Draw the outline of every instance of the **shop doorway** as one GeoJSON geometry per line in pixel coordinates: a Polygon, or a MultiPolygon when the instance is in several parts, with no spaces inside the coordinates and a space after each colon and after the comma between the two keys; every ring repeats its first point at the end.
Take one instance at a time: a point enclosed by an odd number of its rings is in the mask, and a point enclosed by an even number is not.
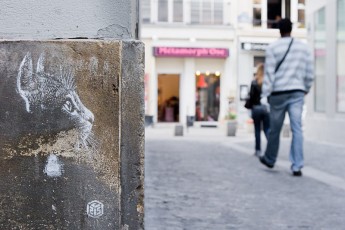
{"type": "Polygon", "coordinates": [[[220,72],[214,73],[196,73],[196,104],[195,121],[218,121],[220,104],[220,72]]]}
{"type": "Polygon", "coordinates": [[[180,118],[179,117],[179,89],[180,75],[176,74],[159,74],[158,77],[158,122],[179,122],[180,118]]]}

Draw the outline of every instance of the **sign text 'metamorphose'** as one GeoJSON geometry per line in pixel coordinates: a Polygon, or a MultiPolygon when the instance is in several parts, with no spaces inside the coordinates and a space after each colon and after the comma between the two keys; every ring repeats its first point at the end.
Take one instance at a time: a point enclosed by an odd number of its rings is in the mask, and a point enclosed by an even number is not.
{"type": "Polygon", "coordinates": [[[227,58],[229,55],[229,49],[223,48],[192,48],[184,47],[186,48],[180,47],[154,47],[154,51],[153,49],[154,56],[159,57],[186,57],[207,58],[227,58]]]}

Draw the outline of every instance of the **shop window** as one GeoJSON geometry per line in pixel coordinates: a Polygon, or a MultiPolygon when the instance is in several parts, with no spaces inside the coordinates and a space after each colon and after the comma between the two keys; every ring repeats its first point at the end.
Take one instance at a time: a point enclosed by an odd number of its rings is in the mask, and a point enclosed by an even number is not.
{"type": "MultiPolygon", "coordinates": [[[[278,28],[278,23],[279,21],[282,17],[282,10],[283,6],[282,1],[272,0],[267,0],[267,28],[278,28]]],[[[286,12],[290,10],[290,4],[289,6],[290,1],[286,0],[284,8],[286,12]]],[[[286,14],[285,12],[285,17],[290,17],[286,14]]]]}
{"type": "Polygon", "coordinates": [[[190,1],[191,17],[191,23],[194,24],[223,24],[223,0],[192,0],[190,1]]]}
{"type": "Polygon", "coordinates": [[[338,0],[337,3],[338,7],[337,8],[337,111],[340,112],[345,112],[345,67],[344,63],[345,55],[345,0],[338,0]]]}
{"type": "Polygon", "coordinates": [[[258,27],[256,26],[261,26],[261,17],[262,17],[261,13],[262,11],[261,0],[253,0],[253,26],[258,27]]]}
{"type": "Polygon", "coordinates": [[[168,0],[158,0],[158,21],[161,22],[168,22],[168,0]]]}
{"type": "Polygon", "coordinates": [[[183,0],[154,0],[158,7],[158,22],[166,22],[175,23],[175,22],[179,23],[183,22],[183,0]]]}
{"type": "Polygon", "coordinates": [[[325,8],[321,8],[320,10],[316,12],[314,16],[315,22],[315,29],[314,27],[315,32],[314,43],[315,65],[315,111],[321,112],[325,112],[326,100],[326,91],[325,87],[326,83],[326,39],[325,8]]]}
{"type": "Polygon", "coordinates": [[[305,0],[298,0],[298,28],[305,28],[305,0]]]}
{"type": "MultiPolygon", "coordinates": [[[[294,0],[283,0],[282,3],[282,5],[285,4],[285,6],[286,7],[282,8],[282,15],[279,16],[283,16],[285,18],[291,18],[291,2],[294,0]]],[[[298,9],[293,9],[296,10],[298,9]]],[[[276,17],[275,19],[277,19],[276,17]]]]}
{"type": "Polygon", "coordinates": [[[297,13],[297,17],[293,19],[298,28],[305,28],[305,0],[269,0],[264,1],[260,0],[253,0],[253,27],[260,27],[266,24],[267,28],[277,29],[279,20],[283,18],[290,18],[291,20],[292,11],[297,13]],[[262,12],[267,9],[267,15],[263,15],[262,12]],[[294,1],[296,1],[297,8],[291,6],[295,6],[294,1]]]}
{"type": "Polygon", "coordinates": [[[205,24],[212,24],[212,13],[211,2],[206,0],[202,1],[201,0],[202,12],[202,22],[205,24]]]}
{"type": "Polygon", "coordinates": [[[150,12],[151,14],[150,0],[142,0],[141,4],[142,20],[143,23],[149,23],[150,21],[150,12]]]}
{"type": "Polygon", "coordinates": [[[191,23],[194,24],[199,24],[200,22],[200,4],[199,0],[192,0],[191,3],[191,23]]]}
{"type": "Polygon", "coordinates": [[[223,24],[223,0],[214,0],[214,24],[223,24]]]}
{"type": "Polygon", "coordinates": [[[183,0],[174,0],[173,3],[173,21],[176,22],[183,22],[183,0]]]}
{"type": "Polygon", "coordinates": [[[220,101],[220,73],[197,73],[196,76],[196,106],[195,117],[196,121],[218,121],[220,101]]]}

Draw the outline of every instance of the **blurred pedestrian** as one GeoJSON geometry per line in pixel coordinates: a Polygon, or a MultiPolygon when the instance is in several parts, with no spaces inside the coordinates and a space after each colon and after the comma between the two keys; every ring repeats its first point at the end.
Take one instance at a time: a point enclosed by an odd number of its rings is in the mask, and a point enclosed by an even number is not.
{"type": "Polygon", "coordinates": [[[303,150],[303,138],[301,121],[304,101],[304,97],[309,91],[313,81],[313,60],[311,52],[306,44],[298,40],[291,37],[292,25],[290,19],[282,19],[279,23],[279,27],[281,38],[272,44],[266,49],[265,70],[264,80],[262,88],[262,93],[261,104],[266,105],[270,110],[270,129],[267,146],[265,153],[260,159],[260,162],[269,168],[273,168],[278,156],[280,133],[284,120],[287,111],[290,119],[290,125],[292,132],[292,141],[290,151],[291,170],[293,176],[302,176],[301,170],[304,165],[303,150]]]}
{"type": "Polygon", "coordinates": [[[254,79],[251,84],[249,95],[249,100],[251,101],[252,107],[252,118],[254,123],[255,135],[255,156],[261,157],[261,129],[262,131],[262,128],[267,139],[268,135],[269,127],[269,114],[267,109],[265,105],[261,105],[260,101],[261,97],[261,92],[264,75],[264,65],[265,64],[261,63],[257,65],[257,71],[254,79]]]}

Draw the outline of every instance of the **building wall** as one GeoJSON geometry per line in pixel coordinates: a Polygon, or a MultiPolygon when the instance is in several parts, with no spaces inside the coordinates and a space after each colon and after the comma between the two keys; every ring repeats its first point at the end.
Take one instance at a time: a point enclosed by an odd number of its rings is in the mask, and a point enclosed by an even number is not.
{"type": "MultiPolygon", "coordinates": [[[[150,23],[143,24],[141,36],[146,46],[146,73],[150,76],[149,85],[150,86],[146,114],[156,116],[157,100],[156,90],[157,86],[157,71],[174,71],[181,74],[180,95],[181,99],[185,101],[180,104],[186,108],[179,108],[182,113],[182,118],[186,115],[194,115],[195,107],[195,83],[191,81],[185,80],[194,76],[196,70],[217,70],[222,72],[221,83],[221,102],[219,119],[223,120],[229,108],[229,99],[233,97],[234,101],[230,106],[235,108],[238,115],[238,122],[240,127],[244,127],[249,117],[248,112],[243,106],[245,102],[240,100],[240,85],[249,85],[253,77],[254,65],[254,56],[264,56],[266,51],[246,51],[241,48],[241,43],[244,42],[269,44],[280,37],[279,31],[275,29],[268,29],[266,24],[267,20],[267,0],[261,1],[263,19],[261,27],[253,27],[252,21],[253,17],[253,0],[247,0],[241,1],[233,0],[224,0],[224,14],[223,25],[194,25],[190,24],[191,19],[189,14],[190,8],[183,8],[186,15],[184,23],[172,23],[171,18],[169,22],[161,23],[157,21],[157,8],[155,5],[151,11],[151,19],[150,23]],[[225,59],[216,59],[211,61],[207,59],[194,59],[187,58],[178,60],[169,58],[163,63],[152,55],[152,46],[188,47],[221,47],[228,48],[230,52],[230,56],[225,59]]],[[[306,28],[298,28],[297,6],[298,0],[291,0],[291,16],[295,22],[295,26],[293,36],[305,40],[306,36],[306,28]]],[[[157,1],[150,0],[151,4],[157,4],[157,1]]]]}
{"type": "Polygon", "coordinates": [[[137,38],[137,24],[139,21],[137,0],[119,0],[115,2],[110,0],[95,1],[91,0],[72,0],[50,1],[39,0],[37,1],[28,1],[15,0],[11,1],[2,1],[0,12],[0,23],[1,27],[0,34],[0,38],[5,39],[16,39],[67,38],[85,37],[88,38],[137,38]]]}
{"type": "Polygon", "coordinates": [[[342,72],[342,61],[341,57],[345,54],[341,48],[337,49],[337,19],[339,16],[337,13],[337,0],[324,0],[316,2],[309,0],[307,5],[308,29],[308,39],[314,50],[314,58],[319,61],[316,62],[318,70],[317,72],[322,74],[322,78],[316,80],[308,98],[308,110],[305,122],[305,132],[307,137],[322,141],[343,144],[343,131],[345,128],[345,113],[338,111],[338,102],[341,103],[341,99],[337,93],[340,82],[337,77],[337,74],[342,72]],[[316,21],[316,16],[323,8],[325,11],[325,23],[323,32],[317,28],[320,22],[316,21]],[[317,96],[316,86],[321,84],[323,91],[322,96],[317,96]],[[324,55],[324,66],[320,70],[320,55],[324,55]],[[324,103],[324,108],[321,112],[317,107],[320,103],[324,103]],[[324,54],[320,54],[320,48],[326,52],[324,54]],[[323,39],[324,43],[320,43],[323,39]]]}

